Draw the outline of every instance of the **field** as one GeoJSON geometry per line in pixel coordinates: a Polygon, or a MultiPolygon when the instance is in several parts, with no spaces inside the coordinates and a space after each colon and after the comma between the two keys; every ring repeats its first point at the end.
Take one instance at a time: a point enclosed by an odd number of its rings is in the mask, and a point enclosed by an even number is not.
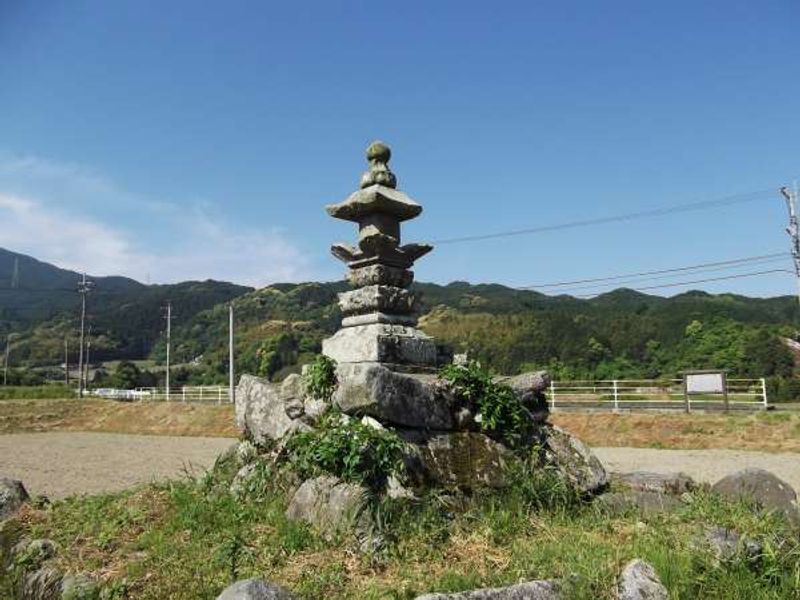
{"type": "MultiPolygon", "coordinates": [[[[232,579],[258,576],[287,586],[301,598],[410,599],[425,592],[462,590],[540,578],[563,578],[568,598],[613,598],[616,575],[627,560],[638,557],[653,563],[673,598],[763,599],[800,598],[800,538],[778,517],[763,518],[744,505],[724,503],[701,490],[693,493],[676,513],[643,516],[637,513],[615,513],[583,503],[545,478],[518,485],[501,495],[480,492],[463,498],[445,493],[431,494],[409,508],[386,502],[373,506],[381,530],[387,534],[386,545],[374,554],[360,554],[349,535],[327,540],[284,517],[290,483],[280,472],[266,471],[247,487],[242,498],[227,492],[235,468],[223,464],[211,472],[117,492],[55,501],[50,507],[27,507],[20,519],[29,536],[53,538],[62,549],[57,560],[64,570],[90,572],[105,583],[107,598],[214,598],[232,579]],[[724,565],[696,547],[698,537],[709,524],[733,527],[766,547],[757,569],[740,559],[724,565]]],[[[772,452],[797,452],[800,448],[800,416],[786,413],[742,415],[622,415],[561,413],[552,420],[598,446],[633,446],[653,448],[711,448],[757,449],[772,452]]],[[[232,406],[124,403],[99,400],[21,401],[0,402],[0,433],[82,431],[225,437],[235,435],[232,406]]],[[[11,583],[0,578],[0,598],[11,583]]]]}

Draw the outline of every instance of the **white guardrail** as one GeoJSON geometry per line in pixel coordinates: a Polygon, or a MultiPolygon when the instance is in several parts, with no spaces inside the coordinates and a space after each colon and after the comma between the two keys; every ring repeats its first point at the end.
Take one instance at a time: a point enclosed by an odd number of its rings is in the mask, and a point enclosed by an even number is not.
{"type": "Polygon", "coordinates": [[[172,388],[168,391],[164,388],[137,388],[133,390],[104,388],[93,390],[92,394],[100,397],[120,400],[135,401],[162,401],[185,402],[197,402],[222,404],[231,402],[228,386],[183,386],[176,388],[172,388]]]}
{"type": "Polygon", "coordinates": [[[553,381],[550,385],[547,396],[551,410],[593,409],[618,410],[652,409],[677,410],[708,410],[743,409],[758,410],[767,408],[767,392],[765,379],[732,379],[727,379],[726,393],[720,394],[687,395],[684,390],[684,379],[654,380],[553,381]]]}
{"type": "MultiPolygon", "coordinates": [[[[658,380],[640,380],[552,381],[547,392],[548,402],[552,410],[633,410],[637,409],[672,410],[702,410],[745,409],[756,410],[768,408],[765,378],[755,379],[727,379],[726,394],[687,395],[684,390],[684,381],[680,379],[658,380]]],[[[170,389],[169,394],[165,388],[138,388],[134,390],[110,389],[96,389],[91,394],[100,397],[132,401],[159,401],[211,403],[222,404],[231,402],[228,386],[184,386],[170,389]]]]}

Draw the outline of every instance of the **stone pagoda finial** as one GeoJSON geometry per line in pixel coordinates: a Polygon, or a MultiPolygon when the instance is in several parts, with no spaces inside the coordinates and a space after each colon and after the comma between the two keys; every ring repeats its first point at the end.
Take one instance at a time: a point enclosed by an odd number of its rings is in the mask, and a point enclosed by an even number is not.
{"type": "Polygon", "coordinates": [[[366,150],[370,169],[361,176],[360,188],[341,203],[326,206],[326,210],[332,217],[358,223],[358,246],[340,242],[331,247],[332,254],[348,265],[348,279],[355,289],[339,295],[339,303],[344,316],[342,327],[336,335],[323,342],[323,352],[341,363],[373,362],[422,366],[430,366],[435,362],[436,348],[432,339],[414,328],[417,322],[416,296],[407,289],[413,280],[411,268],[416,260],[433,249],[429,244],[414,243],[401,245],[401,222],[418,217],[423,208],[396,187],[398,181],[388,166],[392,151],[384,142],[375,141],[366,150]]]}
{"type": "Polygon", "coordinates": [[[362,189],[375,184],[379,184],[393,189],[396,188],[397,181],[395,176],[388,167],[388,163],[391,157],[391,150],[386,144],[380,141],[375,141],[368,146],[366,153],[367,159],[369,162],[369,170],[362,175],[360,185],[362,189]]]}

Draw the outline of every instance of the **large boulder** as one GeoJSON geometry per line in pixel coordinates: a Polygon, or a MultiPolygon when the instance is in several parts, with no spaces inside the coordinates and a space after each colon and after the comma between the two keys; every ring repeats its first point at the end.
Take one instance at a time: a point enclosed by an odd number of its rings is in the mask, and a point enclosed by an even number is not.
{"type": "Polygon", "coordinates": [[[527,582],[500,588],[487,588],[457,593],[436,593],[419,596],[414,600],[558,600],[562,597],[559,591],[560,587],[557,581],[549,581],[541,580],[527,582]]]}
{"type": "Polygon", "coordinates": [[[550,374],[546,371],[534,371],[507,378],[501,378],[499,382],[509,386],[519,398],[537,422],[542,422],[546,420],[549,415],[549,409],[546,398],[545,393],[551,382],[550,374]]]}
{"type": "Polygon", "coordinates": [[[566,431],[556,426],[546,425],[541,428],[541,457],[544,464],[556,469],[567,482],[579,493],[583,495],[592,495],[600,492],[608,485],[609,477],[603,465],[591,450],[580,440],[566,431]]]}
{"type": "Polygon", "coordinates": [[[407,431],[402,435],[410,443],[408,447],[411,455],[410,469],[417,479],[446,487],[456,487],[464,489],[470,489],[478,487],[491,487],[498,488],[506,485],[505,471],[508,462],[512,457],[510,450],[483,434],[475,432],[444,433],[431,435],[407,431]]]}
{"type": "Polygon", "coordinates": [[[742,500],[754,503],[764,510],[780,512],[789,519],[796,522],[800,521],[797,503],[797,495],[794,489],[787,483],[770,472],[763,469],[753,468],[748,468],[726,476],[713,485],[711,489],[712,492],[732,500],[742,500]]]}
{"type": "Polygon", "coordinates": [[[306,431],[321,417],[330,405],[318,399],[307,396],[303,382],[299,375],[293,373],[281,383],[272,383],[264,379],[249,375],[243,375],[237,388],[236,399],[236,412],[237,424],[248,439],[258,446],[268,446],[274,442],[295,431],[306,431]]]}
{"type": "Polygon", "coordinates": [[[669,600],[668,592],[661,582],[652,565],[640,559],[636,559],[625,565],[618,582],[618,600],[669,600]]]}
{"type": "Polygon", "coordinates": [[[304,481],[294,494],[285,514],[289,519],[307,522],[327,537],[350,530],[354,530],[367,525],[369,517],[366,510],[368,500],[368,490],[361,485],[345,482],[333,476],[321,476],[304,481]]]}
{"type": "Polygon", "coordinates": [[[455,423],[451,405],[443,395],[441,387],[436,385],[435,376],[399,373],[380,365],[367,363],[340,365],[337,370],[338,385],[333,398],[334,404],[347,414],[372,416],[386,424],[419,429],[450,430],[454,429],[455,423]]]}
{"type": "Polygon", "coordinates": [[[30,497],[21,481],[5,477],[0,477],[0,520],[13,516],[19,509],[30,497]]]}
{"type": "Polygon", "coordinates": [[[249,579],[235,582],[223,591],[217,598],[217,600],[294,600],[295,597],[289,592],[280,586],[257,579],[249,579]]]}

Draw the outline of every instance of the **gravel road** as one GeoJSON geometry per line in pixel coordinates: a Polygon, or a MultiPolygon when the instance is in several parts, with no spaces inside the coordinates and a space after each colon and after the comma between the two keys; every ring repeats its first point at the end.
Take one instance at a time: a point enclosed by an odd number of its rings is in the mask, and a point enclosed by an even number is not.
{"type": "Polygon", "coordinates": [[[90,494],[120,490],[142,483],[179,476],[184,473],[184,468],[202,470],[212,465],[217,455],[230,446],[235,440],[227,438],[182,437],[73,432],[51,432],[0,435],[0,476],[7,476],[22,480],[31,495],[43,494],[53,499],[79,494],[90,494]]]}
{"type": "MultiPolygon", "coordinates": [[[[52,432],[0,435],[0,475],[22,479],[31,494],[44,494],[52,498],[120,490],[138,484],[182,475],[185,468],[201,470],[211,466],[216,456],[232,444],[234,440],[226,438],[181,437],[72,432],[52,432]]],[[[775,454],[729,450],[673,450],[630,448],[594,448],[598,456],[610,470],[622,471],[645,470],[660,472],[683,471],[700,481],[714,482],[725,475],[746,467],[760,467],[770,470],[800,491],[800,453],[775,454]]]]}
{"type": "Polygon", "coordinates": [[[644,470],[662,473],[682,471],[699,481],[713,483],[728,474],[749,467],[756,467],[768,470],[784,480],[800,493],[800,453],[769,453],[720,449],[681,450],[642,448],[607,447],[593,449],[601,461],[612,471],[625,471],[644,470]]]}

